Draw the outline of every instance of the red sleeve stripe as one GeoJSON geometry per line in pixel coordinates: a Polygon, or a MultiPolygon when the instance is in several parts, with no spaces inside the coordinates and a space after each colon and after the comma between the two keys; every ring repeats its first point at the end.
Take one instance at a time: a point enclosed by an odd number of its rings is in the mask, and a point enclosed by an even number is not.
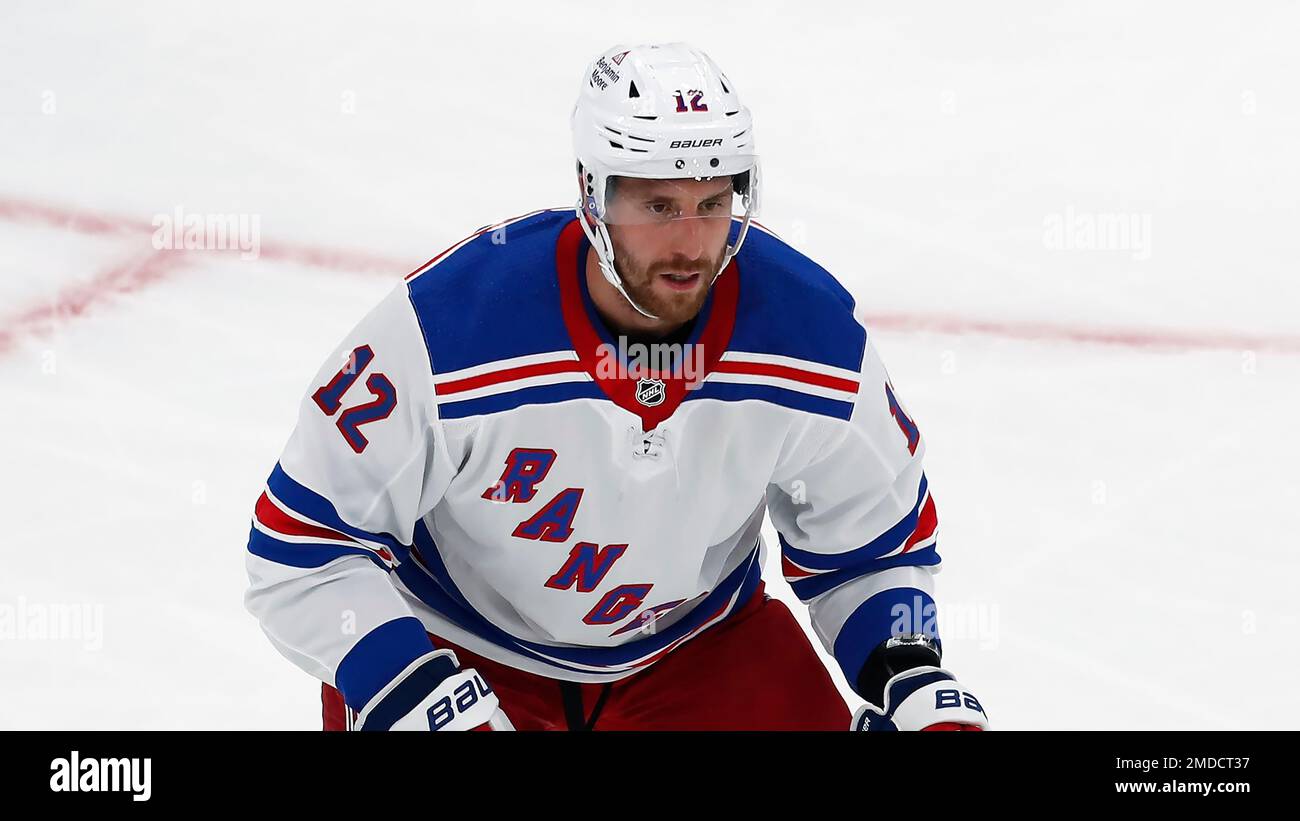
{"type": "Polygon", "coordinates": [[[342,543],[367,549],[377,554],[386,561],[392,561],[392,555],[386,548],[363,544],[343,533],[323,526],[293,518],[276,505],[266,492],[262,493],[255,506],[255,516],[258,523],[268,530],[283,535],[308,538],[335,543],[342,543]]]}
{"type": "Polygon", "coordinates": [[[355,542],[350,537],[340,532],[292,518],[274,504],[264,491],[256,503],[255,514],[260,523],[271,530],[288,535],[308,537],[337,541],[355,542]]]}
{"type": "Polygon", "coordinates": [[[906,553],[918,544],[931,538],[937,529],[937,513],[932,497],[927,496],[926,502],[920,514],[917,526],[913,533],[904,546],[902,553],[906,553]]]}
{"type": "Polygon", "coordinates": [[[533,364],[509,368],[436,384],[435,388],[437,395],[444,396],[502,383],[539,376],[570,372],[581,372],[583,368],[582,364],[576,360],[561,360],[533,364]]]}
{"type": "MultiPolygon", "coordinates": [[[[937,512],[932,497],[927,493],[918,516],[916,525],[906,541],[889,552],[876,557],[876,561],[895,557],[906,553],[917,547],[928,547],[934,543],[934,538],[937,528],[937,512]]],[[[782,573],[786,580],[793,583],[829,572],[830,569],[823,570],[809,569],[796,564],[788,558],[783,549],[781,556],[782,573]]],[[[832,558],[834,554],[827,554],[826,558],[832,558]]]]}
{"type": "Polygon", "coordinates": [[[781,560],[782,570],[784,578],[788,581],[793,581],[819,574],[818,571],[813,571],[799,566],[794,563],[786,556],[782,555],[781,560]]]}
{"type": "Polygon", "coordinates": [[[857,394],[859,383],[851,380],[777,364],[731,360],[721,360],[714,368],[716,372],[776,377],[804,383],[853,394],[857,394]]]}

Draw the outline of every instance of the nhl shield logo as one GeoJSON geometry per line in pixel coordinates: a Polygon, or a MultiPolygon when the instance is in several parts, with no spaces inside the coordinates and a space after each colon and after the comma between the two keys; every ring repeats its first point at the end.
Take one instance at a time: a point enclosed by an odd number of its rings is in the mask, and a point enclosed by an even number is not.
{"type": "Polygon", "coordinates": [[[637,381],[636,392],[636,400],[641,404],[647,407],[659,406],[664,400],[666,395],[666,389],[662,380],[650,378],[642,378],[637,381]]]}

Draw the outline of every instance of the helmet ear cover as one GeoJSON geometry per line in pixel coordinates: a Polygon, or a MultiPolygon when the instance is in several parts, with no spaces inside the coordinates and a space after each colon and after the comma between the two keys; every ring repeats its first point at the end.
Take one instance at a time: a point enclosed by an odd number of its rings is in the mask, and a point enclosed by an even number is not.
{"type": "Polygon", "coordinates": [[[743,197],[748,193],[750,177],[750,172],[748,169],[732,176],[732,186],[735,193],[743,197]]]}

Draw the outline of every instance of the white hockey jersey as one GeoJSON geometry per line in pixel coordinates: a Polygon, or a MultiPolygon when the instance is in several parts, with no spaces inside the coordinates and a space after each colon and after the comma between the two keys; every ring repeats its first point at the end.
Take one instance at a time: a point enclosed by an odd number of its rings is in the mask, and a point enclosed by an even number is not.
{"type": "Polygon", "coordinates": [[[245,602],[277,648],[301,668],[338,688],[357,711],[413,660],[431,650],[430,632],[494,660],[549,677],[584,682],[612,681],[636,672],[728,617],[759,589],[763,550],[760,528],[766,510],[779,534],[784,575],[810,610],[816,633],[854,683],[870,651],[895,632],[933,632],[936,513],[922,468],[923,440],[898,401],[847,292],[827,272],[765,230],[751,230],[741,251],[715,283],[687,344],[700,353],[700,372],[631,373],[606,366],[612,340],[591,303],[583,273],[588,244],[572,210],[556,208],[482,230],[413,273],[360,322],[321,369],[302,404],[298,423],[256,506],[246,556],[251,583],[245,602]]]}

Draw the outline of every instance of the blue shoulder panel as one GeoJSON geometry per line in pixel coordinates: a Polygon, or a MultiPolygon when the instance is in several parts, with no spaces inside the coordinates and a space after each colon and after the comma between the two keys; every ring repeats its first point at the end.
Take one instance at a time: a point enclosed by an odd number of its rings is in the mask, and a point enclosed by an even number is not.
{"type": "Polygon", "coordinates": [[[447,373],[489,362],[521,356],[570,349],[571,345],[562,317],[555,263],[556,243],[561,229],[576,217],[572,209],[553,209],[529,216],[496,231],[485,230],[408,281],[408,291],[426,343],[434,373],[447,373]]]}
{"type": "Polygon", "coordinates": [[[866,341],[866,332],[853,316],[854,301],[846,289],[826,270],[773,235],[751,226],[736,262],[741,277],[736,321],[729,349],[738,351],[786,356],[855,371],[860,369],[866,341]]]}

